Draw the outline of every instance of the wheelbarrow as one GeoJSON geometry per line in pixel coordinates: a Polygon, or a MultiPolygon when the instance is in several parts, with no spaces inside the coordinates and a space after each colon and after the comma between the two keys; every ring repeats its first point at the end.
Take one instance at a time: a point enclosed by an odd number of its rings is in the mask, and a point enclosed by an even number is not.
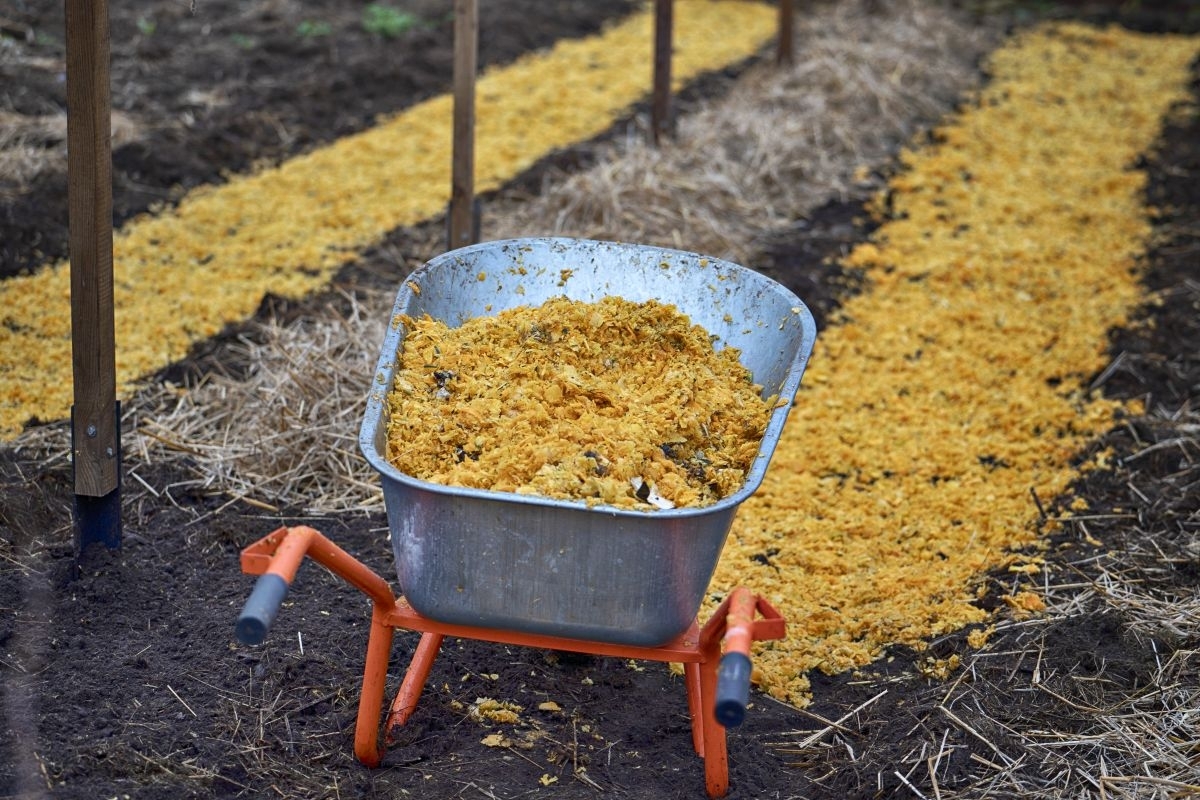
{"type": "Polygon", "coordinates": [[[397,599],[388,583],[313,528],[281,528],[242,551],[242,570],[260,577],[235,627],[238,639],[251,645],[263,642],[303,558],[309,556],[372,598],[373,610],[355,738],[355,755],[368,767],[380,764],[390,736],[412,713],[445,636],[606,656],[683,663],[694,747],[704,760],[706,790],[714,798],[729,789],[725,729],[741,723],[749,697],[751,642],[784,637],[785,621],[770,603],[741,586],[733,589],[701,628],[696,619],[738,506],[760,485],[794,399],[817,333],[810,312],[794,294],[759,273],[732,263],[682,251],[638,245],[559,238],[531,238],[490,242],[444,253],[413,273],[401,286],[382,347],[360,434],[360,448],[381,479],[401,596],[397,599]],[[614,294],[636,303],[652,299],[671,304],[709,332],[716,348],[735,347],[764,395],[778,397],[744,486],[709,506],[641,511],[590,505],[585,502],[435,484],[402,473],[386,460],[387,403],[405,330],[401,318],[428,315],[449,325],[562,296],[589,303],[614,294]],[[398,627],[423,634],[381,730],[383,697],[393,633],[398,627]]]}

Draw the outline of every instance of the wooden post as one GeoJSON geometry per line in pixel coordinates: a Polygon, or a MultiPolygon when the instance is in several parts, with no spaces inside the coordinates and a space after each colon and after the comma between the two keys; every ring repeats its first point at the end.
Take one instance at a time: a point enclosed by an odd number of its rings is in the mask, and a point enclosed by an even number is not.
{"type": "Polygon", "coordinates": [[[474,193],[475,97],[478,39],[478,0],[454,0],[454,92],[452,174],[451,200],[448,215],[448,248],[452,249],[479,242],[479,210],[474,193]]]}
{"type": "Polygon", "coordinates": [[[671,75],[673,8],[673,0],[655,0],[652,115],[651,122],[653,144],[657,145],[672,134],[674,127],[671,112],[671,75]]]}
{"type": "Polygon", "coordinates": [[[119,407],[116,400],[113,272],[112,185],[108,0],[66,0],[66,41],[67,59],[69,244],[70,259],[74,404],[72,410],[72,426],[76,535],[79,552],[95,541],[112,548],[120,547],[120,466],[119,407]]]}
{"type": "Polygon", "coordinates": [[[779,25],[777,59],[777,64],[781,66],[791,66],[794,62],[794,15],[793,0],[779,0],[779,25]]]}

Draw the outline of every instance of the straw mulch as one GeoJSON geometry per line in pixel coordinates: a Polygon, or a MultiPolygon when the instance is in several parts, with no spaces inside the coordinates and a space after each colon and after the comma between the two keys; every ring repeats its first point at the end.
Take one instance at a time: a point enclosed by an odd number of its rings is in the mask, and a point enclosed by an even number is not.
{"type": "Polygon", "coordinates": [[[217,492],[267,511],[303,508],[315,513],[369,511],[381,508],[378,483],[364,466],[357,440],[363,407],[364,377],[373,374],[377,353],[369,348],[383,338],[386,315],[352,295],[342,294],[340,308],[285,324],[269,318],[229,344],[227,356],[251,369],[248,377],[211,373],[187,388],[165,383],[149,387],[132,406],[134,431],[131,473],[137,478],[137,462],[174,461],[191,476],[174,488],[217,492]]]}
{"type": "Polygon", "coordinates": [[[748,264],[760,252],[765,239],[826,202],[864,197],[878,176],[872,174],[920,129],[941,117],[978,78],[976,61],[995,40],[994,33],[929,3],[905,2],[885,4],[842,2],[798,15],[795,63],[789,70],[763,64],[738,79],[737,90],[679,119],[674,142],[658,149],[640,135],[616,142],[590,171],[568,176],[551,176],[536,196],[505,214],[488,217],[484,238],[555,234],[630,241],[683,248],[748,264]]]}

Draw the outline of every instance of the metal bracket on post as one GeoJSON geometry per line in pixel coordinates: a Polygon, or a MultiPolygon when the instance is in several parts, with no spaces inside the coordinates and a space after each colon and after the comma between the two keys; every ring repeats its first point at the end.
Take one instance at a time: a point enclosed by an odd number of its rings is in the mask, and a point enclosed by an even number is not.
{"type": "MultiPolygon", "coordinates": [[[[101,544],[110,549],[120,549],[122,536],[121,509],[121,474],[120,402],[116,401],[112,440],[114,444],[105,446],[105,458],[111,460],[116,467],[116,485],[111,491],[98,496],[76,493],[74,499],[76,559],[92,544],[101,544]]],[[[72,462],[74,470],[78,472],[82,444],[76,441],[77,431],[74,406],[72,408],[72,462]]],[[[89,425],[84,432],[85,437],[93,438],[91,432],[96,430],[95,425],[89,425]]],[[[74,478],[78,486],[78,475],[74,478]]]]}

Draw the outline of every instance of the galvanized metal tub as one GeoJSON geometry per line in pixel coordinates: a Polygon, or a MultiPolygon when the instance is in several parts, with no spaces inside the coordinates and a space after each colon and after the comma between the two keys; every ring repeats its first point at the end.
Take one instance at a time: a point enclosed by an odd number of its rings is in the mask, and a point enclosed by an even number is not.
{"type": "Polygon", "coordinates": [[[557,238],[532,238],[490,242],[441,254],[411,275],[399,290],[360,433],[361,450],[380,475],[401,591],[417,612],[441,622],[594,641],[649,646],[663,644],[687,629],[697,614],[738,507],[760,485],[815,341],[816,329],[810,312],[794,294],[762,275],[735,264],[682,251],[639,245],[557,238]],[[711,506],[640,512],[518,494],[447,486],[420,480],[400,472],[386,460],[387,394],[393,385],[396,357],[406,332],[397,315],[429,315],[452,326],[521,305],[535,306],[559,295],[590,302],[613,294],[634,302],[652,299],[671,303],[714,336],[714,347],[735,346],[765,395],[778,395],[782,401],[773,413],[744,487],[711,506]]]}

